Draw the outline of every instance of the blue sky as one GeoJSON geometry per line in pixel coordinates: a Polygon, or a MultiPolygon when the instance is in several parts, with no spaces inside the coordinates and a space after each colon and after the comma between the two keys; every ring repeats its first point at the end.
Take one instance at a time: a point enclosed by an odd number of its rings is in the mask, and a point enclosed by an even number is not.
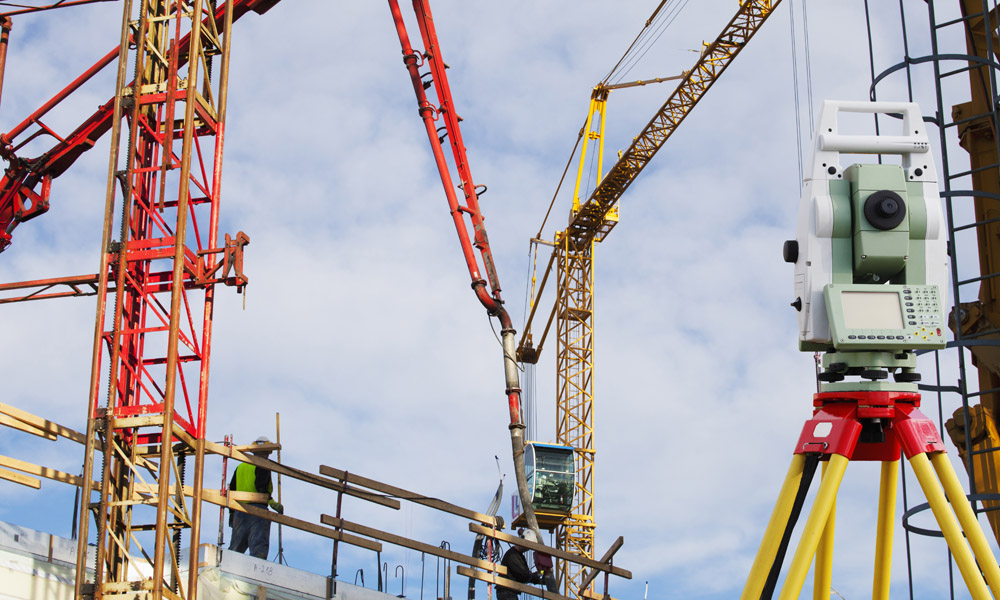
{"type": "MultiPolygon", "coordinates": [[[[208,437],[233,434],[240,443],[274,431],[274,412],[281,412],[283,461],[309,470],[327,464],[476,509],[486,509],[497,484],[494,455],[511,475],[500,349],[483,310],[473,296],[385,3],[285,0],[264,16],[249,15],[235,27],[221,231],[249,233],[246,270],[251,280],[245,299],[223,289],[216,309],[208,437]]],[[[598,555],[621,534],[626,539],[616,563],[634,572],[634,581],[612,581],[613,596],[640,599],[649,580],[649,598],[730,598],[738,596],[811,403],[813,356],[796,352],[791,267],[781,262],[781,243],[794,236],[799,187],[787,0],[683,124],[621,201],[621,223],[596,252],[596,506],[598,555]]],[[[435,0],[432,5],[475,181],[490,186],[482,206],[509,310],[520,326],[529,265],[528,240],[537,230],[586,114],[591,89],[617,61],[657,3],[568,2],[492,3],[435,0]]],[[[94,317],[93,298],[4,306],[0,313],[3,401],[83,430],[94,317]]],[[[0,113],[0,127],[5,131],[116,44],[121,16],[117,2],[15,20],[0,113]]],[[[106,139],[54,184],[51,212],[16,229],[14,245],[0,257],[0,282],[94,272],[97,263],[107,159],[106,139]]],[[[812,100],[866,98],[869,78],[863,2],[809,4],[812,100]]],[[[869,595],[878,468],[860,463],[850,467],[840,501],[834,588],[851,600],[869,595]]],[[[692,64],[703,40],[713,40],[737,8],[733,0],[691,2],[630,75],[642,79],[674,75],[692,64]]],[[[473,541],[462,519],[442,520],[412,506],[396,512],[347,503],[345,518],[428,542],[465,550],[473,541]]],[[[68,536],[73,490],[46,481],[41,493],[0,482],[0,519],[68,536]]],[[[607,152],[624,149],[672,89],[663,85],[612,93],[609,105],[607,152]]],[[[915,597],[944,598],[948,579],[944,548],[937,540],[912,540],[915,597]]],[[[81,453],[64,441],[54,445],[3,432],[0,453],[78,473],[81,453]]],[[[902,60],[899,7],[881,3],[872,10],[877,71],[902,60]]],[[[554,339],[537,369],[539,441],[554,440],[554,339]]],[[[285,552],[292,565],[325,573],[330,550],[328,541],[285,530],[285,552]]],[[[283,499],[289,515],[312,520],[331,510],[334,497],[286,481],[283,499]]],[[[51,119],[66,131],[111,95],[112,82],[103,76],[51,119]]],[[[905,1],[911,54],[927,49],[925,3],[905,1]]],[[[893,597],[907,597],[905,544],[897,534],[893,597]]],[[[411,583],[421,567],[418,553],[394,551],[383,559],[405,566],[411,583]]],[[[370,571],[374,557],[345,551],[341,572],[370,571]]],[[[906,99],[905,82],[897,76],[880,89],[880,99],[906,99]]],[[[570,199],[561,195],[544,234],[564,225],[570,199]]],[[[803,57],[799,58],[803,145],[809,145],[803,57]]],[[[208,509],[203,541],[215,541],[214,510],[208,509]]],[[[917,76],[917,93],[927,93],[927,69],[917,76]]],[[[206,484],[220,479],[216,464],[206,484]]]]}

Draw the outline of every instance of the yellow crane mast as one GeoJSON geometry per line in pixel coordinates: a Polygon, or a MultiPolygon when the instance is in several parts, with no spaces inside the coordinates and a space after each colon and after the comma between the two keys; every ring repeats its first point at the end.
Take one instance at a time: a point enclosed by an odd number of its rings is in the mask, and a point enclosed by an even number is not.
{"type": "MultiPolygon", "coordinates": [[[[583,181],[586,152],[582,150],[572,210],[567,228],[555,234],[552,253],[541,284],[532,298],[532,309],[518,348],[518,361],[536,363],[553,320],[557,326],[557,392],[556,413],[557,443],[573,447],[576,457],[575,493],[571,513],[557,528],[558,548],[593,558],[596,523],[594,513],[594,464],[596,452],[594,441],[594,271],[593,260],[594,246],[608,235],[618,221],[617,202],[637,176],[778,6],[781,0],[742,0],[736,14],[714,41],[705,45],[696,64],[682,76],[679,85],[602,179],[601,173],[607,95],[614,89],[644,84],[640,82],[612,85],[600,84],[594,90],[586,124],[581,134],[597,144],[597,186],[585,202],[580,202],[579,193],[583,181]],[[532,341],[531,324],[554,264],[557,272],[556,299],[536,348],[532,341]]],[[[570,566],[559,578],[566,595],[581,593],[585,575],[578,567],[570,566]]]]}
{"type": "MultiPolygon", "coordinates": [[[[962,0],[961,4],[968,55],[980,59],[981,63],[969,63],[968,76],[971,100],[952,107],[952,118],[957,124],[961,146],[969,153],[970,167],[968,174],[977,193],[974,197],[974,206],[980,270],[980,288],[978,301],[960,303],[952,319],[952,327],[957,327],[956,338],[970,341],[969,348],[978,371],[980,402],[969,407],[968,415],[961,408],[945,425],[960,454],[967,462],[970,477],[978,494],[1000,494],[1000,479],[997,471],[1000,464],[1000,435],[998,431],[1000,412],[1000,355],[992,343],[1000,338],[1000,237],[1000,179],[996,111],[992,100],[996,93],[988,65],[1000,55],[1000,41],[997,36],[997,15],[995,10],[987,14],[978,0],[962,0]],[[970,462],[966,445],[967,439],[972,456],[970,462]]],[[[1000,501],[988,500],[983,502],[995,537],[1000,541],[1000,501]]]]}

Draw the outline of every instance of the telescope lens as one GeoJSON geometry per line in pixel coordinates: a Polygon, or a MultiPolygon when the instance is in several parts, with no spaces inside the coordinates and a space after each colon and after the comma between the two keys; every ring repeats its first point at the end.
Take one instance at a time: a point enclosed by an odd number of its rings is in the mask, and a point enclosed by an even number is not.
{"type": "Polygon", "coordinates": [[[877,204],[876,209],[879,215],[886,218],[894,216],[899,210],[899,206],[892,198],[884,198],[877,204]]]}
{"type": "Polygon", "coordinates": [[[906,210],[904,200],[896,193],[889,190],[881,190],[870,195],[864,205],[864,215],[871,225],[880,230],[889,230],[898,226],[905,217],[906,210]]]}

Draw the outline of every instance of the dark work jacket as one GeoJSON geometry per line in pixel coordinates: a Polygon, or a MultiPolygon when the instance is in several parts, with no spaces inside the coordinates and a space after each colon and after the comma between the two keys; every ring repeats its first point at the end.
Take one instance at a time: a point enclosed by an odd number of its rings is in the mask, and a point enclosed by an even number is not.
{"type": "MultiPolygon", "coordinates": [[[[506,577],[521,583],[534,583],[538,581],[538,576],[529,569],[525,558],[523,552],[512,546],[503,556],[501,563],[508,571],[506,577]]],[[[497,584],[497,600],[517,600],[518,596],[518,592],[497,584]]]]}

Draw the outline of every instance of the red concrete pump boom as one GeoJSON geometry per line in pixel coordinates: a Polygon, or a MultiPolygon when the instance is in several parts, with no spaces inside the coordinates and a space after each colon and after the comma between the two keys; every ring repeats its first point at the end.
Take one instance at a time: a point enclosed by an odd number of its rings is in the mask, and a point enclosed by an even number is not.
{"type": "Polygon", "coordinates": [[[477,198],[486,188],[477,188],[473,181],[445,69],[430,9],[427,0],[412,0],[425,51],[417,53],[411,46],[397,0],[388,0],[402,47],[404,63],[411,77],[420,115],[423,120],[471,278],[474,292],[489,314],[500,319],[507,399],[510,421],[509,426],[518,491],[528,524],[541,538],[526,480],[523,457],[524,449],[524,426],[521,421],[519,376],[515,359],[515,332],[500,295],[501,290],[477,198]],[[443,148],[445,138],[449,141],[465,204],[459,201],[443,148]],[[438,101],[437,107],[429,101],[425,92],[430,87],[434,88],[438,101]],[[488,282],[482,276],[474,249],[479,251],[488,282]],[[444,121],[445,134],[440,135],[436,125],[439,118],[444,121]],[[429,72],[421,76],[420,69],[427,65],[429,72]],[[470,237],[469,222],[473,228],[470,237]]]}

